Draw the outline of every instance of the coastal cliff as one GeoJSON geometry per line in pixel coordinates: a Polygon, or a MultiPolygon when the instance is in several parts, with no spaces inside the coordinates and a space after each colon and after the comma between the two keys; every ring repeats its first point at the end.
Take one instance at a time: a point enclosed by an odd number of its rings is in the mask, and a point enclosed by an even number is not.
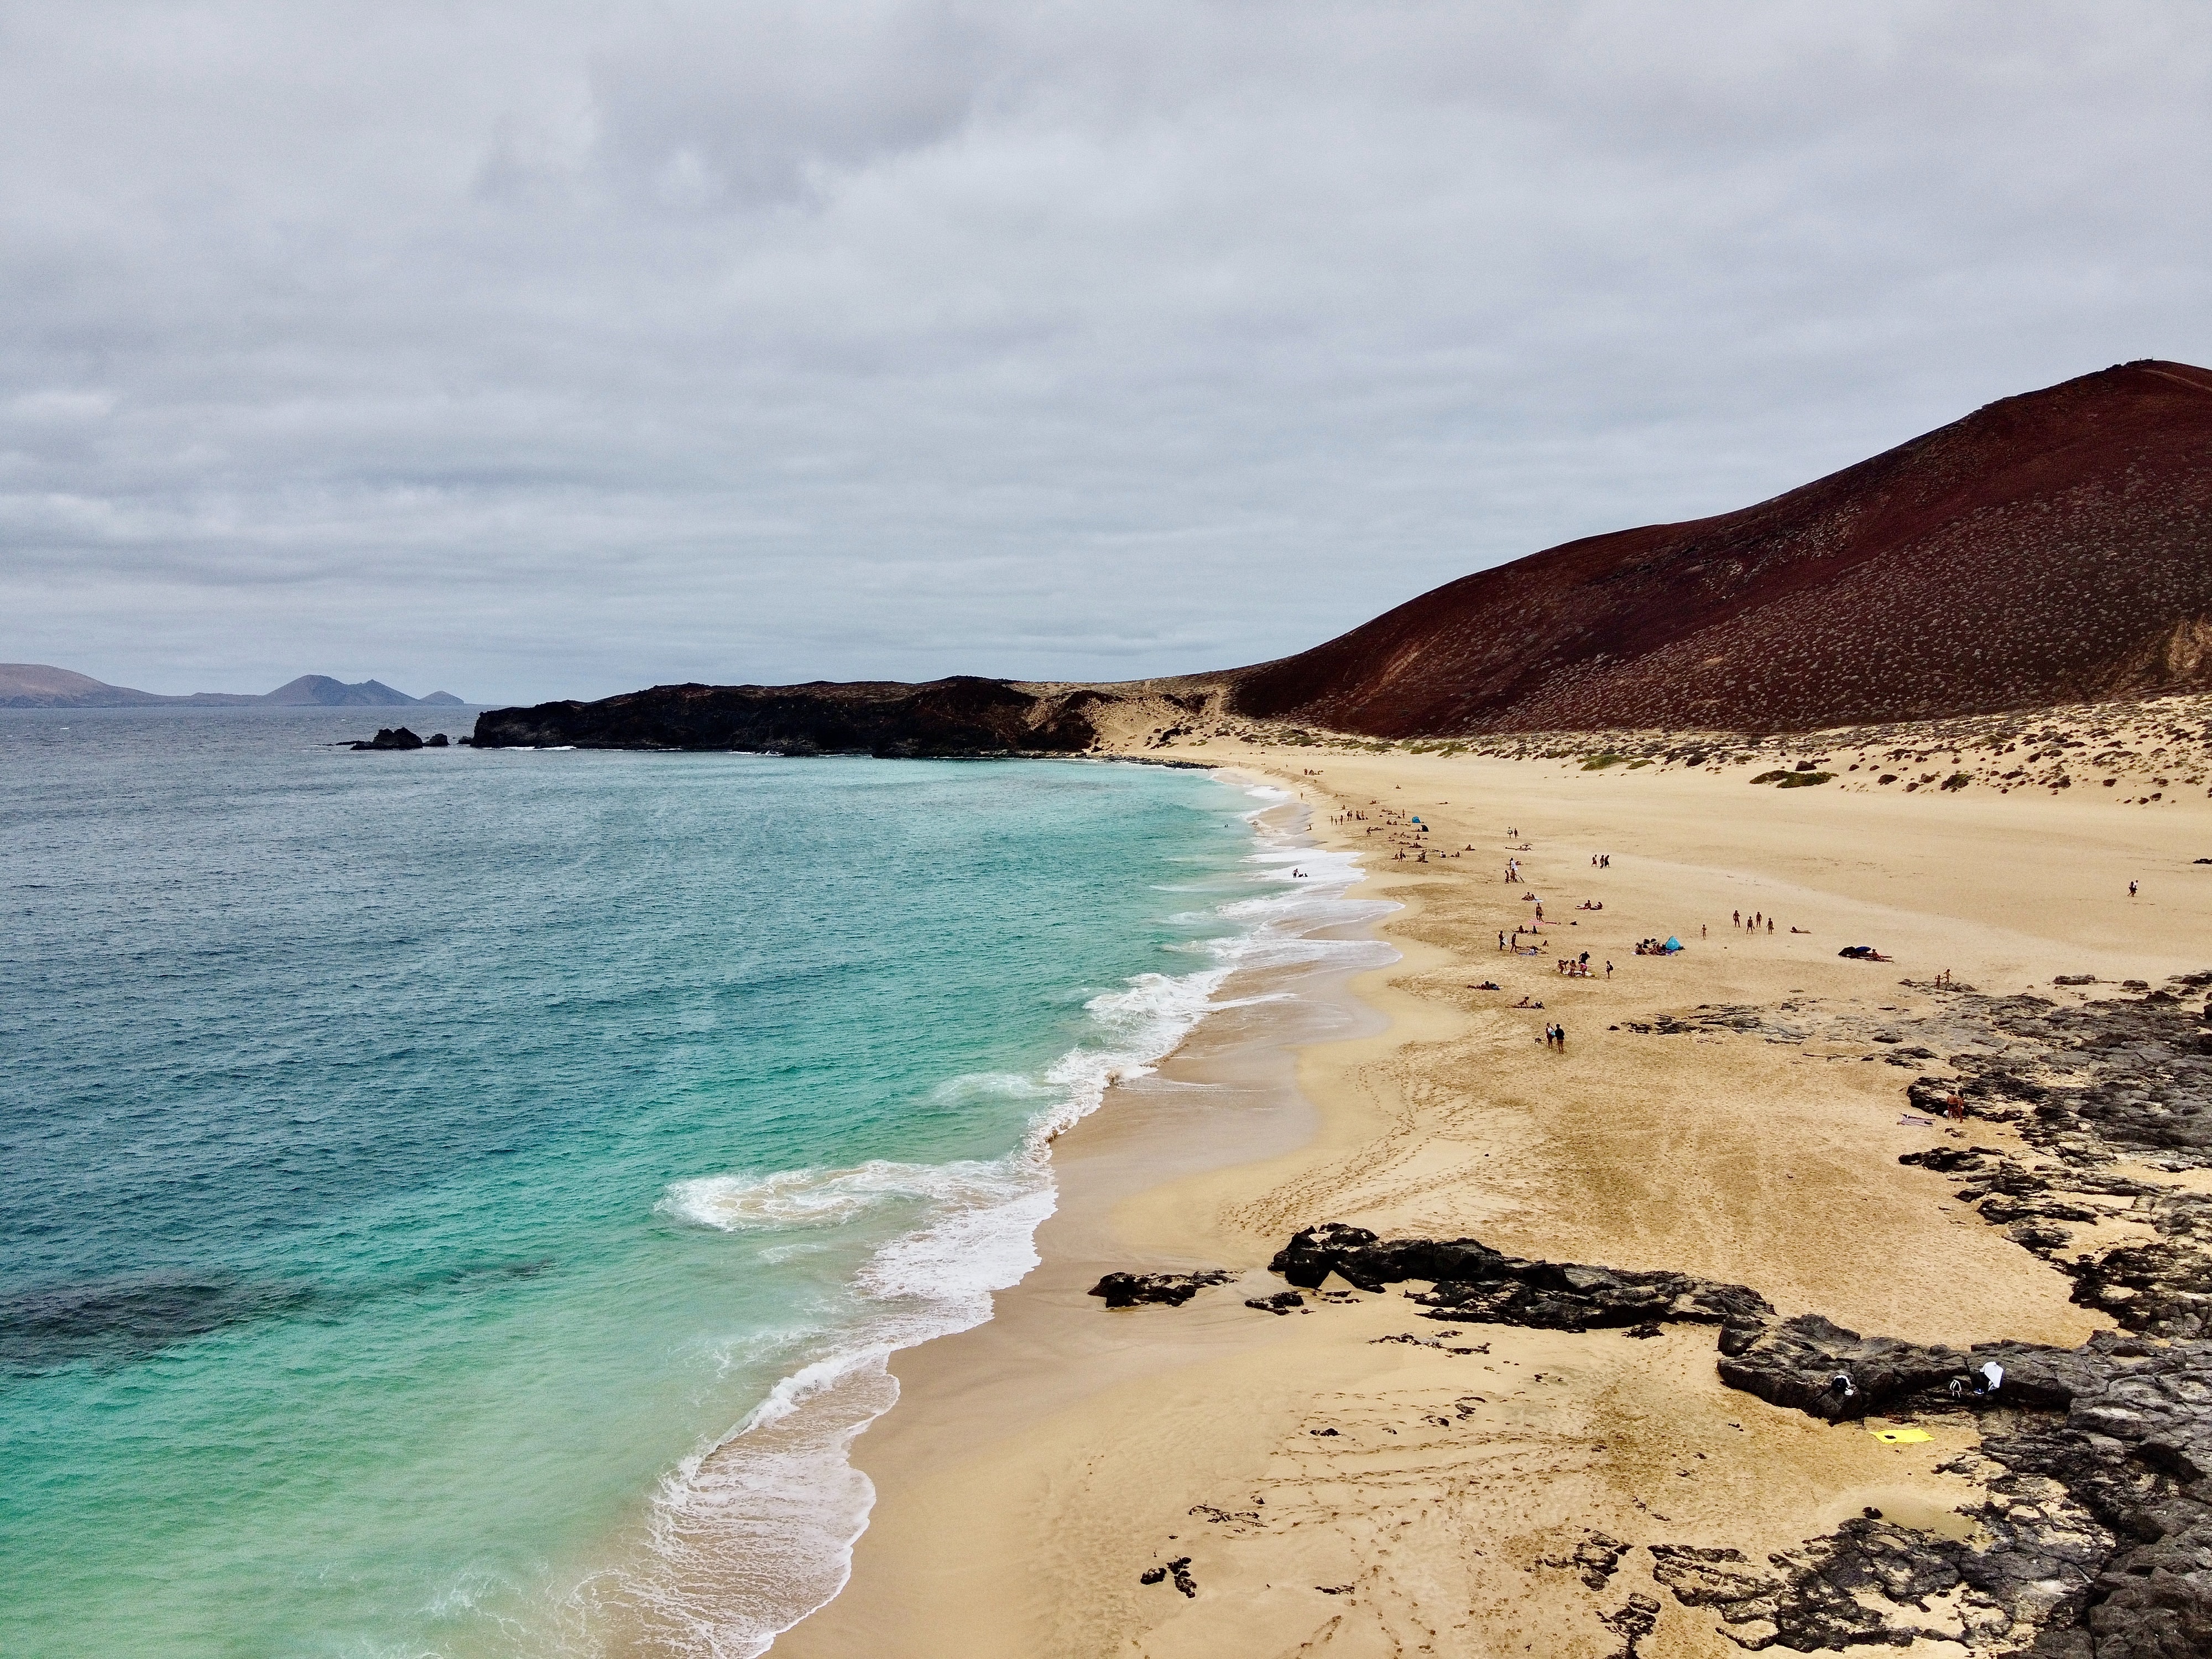
{"type": "Polygon", "coordinates": [[[1093,716],[1115,698],[1092,687],[1033,687],[976,677],[954,677],[921,684],[823,682],[786,687],[670,684],[590,702],[563,701],[481,714],[472,735],[476,747],[571,746],[680,750],[746,750],[799,755],[863,753],[898,758],[1079,753],[1094,748],[1100,736],[1093,716]]]}

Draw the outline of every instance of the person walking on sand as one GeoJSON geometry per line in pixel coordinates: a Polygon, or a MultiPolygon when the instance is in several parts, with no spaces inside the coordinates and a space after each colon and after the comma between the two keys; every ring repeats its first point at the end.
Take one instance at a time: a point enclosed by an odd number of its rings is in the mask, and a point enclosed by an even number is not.
{"type": "Polygon", "coordinates": [[[2138,886],[2136,881],[2131,880],[2129,884],[2129,896],[2132,898],[2137,895],[2138,886]]]}
{"type": "Polygon", "coordinates": [[[1741,910],[1732,911],[1732,925],[1741,927],[1741,910]]]}
{"type": "Polygon", "coordinates": [[[1605,964],[1605,977],[1609,981],[1614,970],[1613,963],[1608,959],[1605,964]]]}

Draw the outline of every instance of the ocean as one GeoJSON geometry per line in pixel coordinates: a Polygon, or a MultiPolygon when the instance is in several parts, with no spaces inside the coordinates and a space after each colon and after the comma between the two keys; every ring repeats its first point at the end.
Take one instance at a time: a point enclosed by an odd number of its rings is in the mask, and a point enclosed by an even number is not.
{"type": "Polygon", "coordinates": [[[1177,1044],[1240,964],[1318,956],[1357,871],[1256,822],[1280,797],[1188,770],[1068,762],[932,763],[561,751],[348,752],[383,711],[15,711],[0,715],[7,989],[0,1024],[0,1654],[64,1656],[577,1656],[639,1650],[748,1656],[840,1586],[872,1493],[844,1455],[895,1393],[883,1362],[896,1347],[976,1323],[1035,1261],[1030,1235],[1054,1206],[1048,1138],[1177,1044]]]}

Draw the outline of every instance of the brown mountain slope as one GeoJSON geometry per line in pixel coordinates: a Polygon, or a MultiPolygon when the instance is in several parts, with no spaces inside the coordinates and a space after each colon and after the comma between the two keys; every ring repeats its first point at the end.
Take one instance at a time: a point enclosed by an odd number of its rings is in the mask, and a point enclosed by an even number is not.
{"type": "Polygon", "coordinates": [[[1316,648],[1228,677],[1238,711],[1381,737],[1614,727],[1692,726],[1758,732],[1942,717],[2212,685],[2212,371],[2146,360],[1999,402],[1886,453],[1750,508],[1711,518],[1584,538],[1447,584],[1316,648]]]}

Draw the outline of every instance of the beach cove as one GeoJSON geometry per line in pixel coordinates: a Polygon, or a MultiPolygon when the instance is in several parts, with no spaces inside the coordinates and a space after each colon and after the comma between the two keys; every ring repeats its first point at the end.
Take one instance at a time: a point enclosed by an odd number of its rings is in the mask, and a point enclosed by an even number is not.
{"type": "Polygon", "coordinates": [[[844,1445],[891,1397],[880,1361],[894,1347],[975,1322],[1035,1263],[1029,1237],[1054,1203],[1046,1140],[1176,1045],[1240,964],[1297,945],[1310,894],[1247,820],[1273,800],[1195,771],[1063,763],[966,764],[447,750],[357,754],[358,710],[16,711],[0,721],[14,939],[0,1206],[0,1648],[43,1654],[753,1652],[836,1589],[869,1498],[844,1445]]]}
{"type": "MultiPolygon", "coordinates": [[[[1972,1418],[1935,1418],[1899,1441],[1778,1407],[1718,1381],[1711,1329],[1670,1323],[1648,1335],[1433,1322],[1396,1287],[1366,1292],[1334,1276],[1285,1316],[1247,1306],[1286,1288],[1265,1266],[1299,1229],[1334,1220],[1397,1237],[1475,1238],[1516,1256],[1680,1272],[1754,1289],[1778,1310],[1922,1343],[2082,1342],[2113,1318],[2069,1299],[2070,1281],[1903,1156],[1972,1144],[2027,1156],[2015,1123],[1976,1120],[1952,1138],[1906,1092],[1943,1060],[1918,1036],[1955,1034],[1990,998],[2028,994],[2091,1018],[2104,1000],[2204,969],[2212,905],[2212,816],[2202,800],[1983,789],[1907,795],[1846,787],[1759,788],[1761,759],[1672,768],[1255,743],[1167,748],[1295,791],[1318,847],[1364,860],[1358,896],[1398,906],[1374,926],[1400,958],[1349,983],[1374,1023],[1274,1036],[1210,1020],[1158,1073],[1056,1143],[1061,1212],[1038,1233],[1043,1267],[999,1301],[993,1323],[900,1356],[901,1404],[854,1449],[878,1496],[846,1592],[777,1644],[792,1655],[1724,1654],[1741,1650],[1707,1600],[1692,1606],[1656,1575],[1665,1551],[1730,1551],[1755,1565],[1874,1514],[1937,1540],[1969,1535],[1989,1478],[1972,1418]],[[1084,1293],[1101,1271],[1234,1273],[1184,1304],[1109,1310],[1084,1293]],[[1545,902],[1540,958],[1501,954],[1496,936],[1531,922],[1531,893],[1545,902]],[[1568,979],[1554,963],[1588,949],[1598,972],[1568,979]],[[1637,941],[1674,935],[1680,956],[1637,955],[1637,941]],[[1297,1086],[1257,1122],[1255,1090],[1297,1086]],[[1887,961],[1838,957],[1866,942],[1887,961]]],[[[1957,1607],[1941,1602],[1905,1650],[1971,1652],[1957,1607]]],[[[2209,1181],[2135,1157],[2109,1166],[2180,1192],[2209,1181]]],[[[2145,1231],[2124,1217],[2076,1228],[2074,1249],[2145,1231]]]]}

